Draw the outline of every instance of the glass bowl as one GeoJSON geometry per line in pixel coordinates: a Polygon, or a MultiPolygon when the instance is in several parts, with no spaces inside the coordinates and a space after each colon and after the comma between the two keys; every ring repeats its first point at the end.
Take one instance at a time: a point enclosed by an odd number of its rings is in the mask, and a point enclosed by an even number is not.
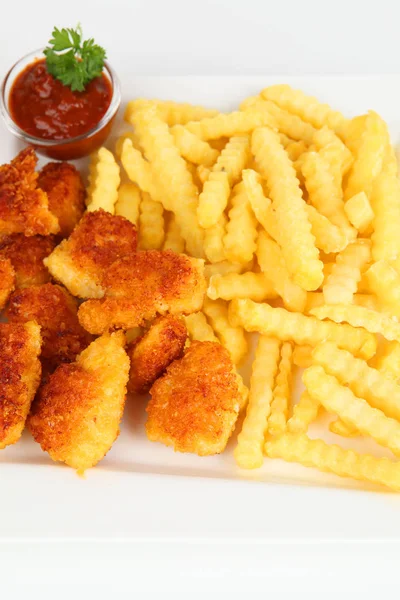
{"type": "Polygon", "coordinates": [[[6,125],[10,132],[26,143],[33,146],[38,153],[57,160],[68,160],[80,158],[90,154],[101,146],[109,135],[115,117],[121,102],[120,84],[115,72],[106,61],[103,72],[111,83],[113,92],[110,104],[105,114],[95,127],[82,135],[64,140],[49,140],[30,135],[17,125],[10,114],[9,105],[9,97],[11,89],[16,78],[27,66],[36,60],[44,58],[43,48],[26,55],[13,65],[6,75],[1,85],[0,102],[0,109],[6,125]]]}

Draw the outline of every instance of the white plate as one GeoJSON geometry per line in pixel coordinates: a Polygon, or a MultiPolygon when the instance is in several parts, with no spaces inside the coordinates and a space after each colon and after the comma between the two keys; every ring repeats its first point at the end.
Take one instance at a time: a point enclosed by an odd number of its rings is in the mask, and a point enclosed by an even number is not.
{"type": "MultiPolygon", "coordinates": [[[[162,445],[148,442],[144,434],[145,402],[130,401],[126,410],[121,435],[105,459],[82,480],[69,468],[54,464],[26,432],[18,444],[0,452],[0,536],[16,538],[33,537],[165,537],[185,536],[196,537],[266,538],[282,541],[292,539],[385,539],[400,535],[400,523],[397,517],[400,497],[374,488],[277,460],[266,460],[263,469],[248,472],[237,469],[232,455],[233,439],[222,456],[204,458],[176,453],[162,445]]],[[[276,77],[186,77],[182,78],[130,77],[128,73],[120,73],[125,101],[135,96],[154,97],[192,102],[225,110],[233,110],[246,95],[254,94],[268,84],[280,82],[276,77]]],[[[352,116],[373,107],[388,121],[395,143],[400,133],[400,78],[313,78],[299,77],[283,79],[352,116]]],[[[14,156],[20,146],[0,123],[0,161],[5,162],[14,156]]],[[[371,442],[347,441],[326,433],[324,439],[382,455],[388,454],[371,442]]],[[[121,119],[109,141],[111,147],[116,136],[124,126],[121,119]]],[[[315,427],[313,432],[316,436],[322,428],[315,427]]]]}

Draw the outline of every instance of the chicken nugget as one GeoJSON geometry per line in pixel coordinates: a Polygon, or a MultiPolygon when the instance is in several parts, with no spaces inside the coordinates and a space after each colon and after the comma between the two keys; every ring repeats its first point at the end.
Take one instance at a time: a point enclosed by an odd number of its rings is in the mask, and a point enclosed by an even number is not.
{"type": "Polygon", "coordinates": [[[158,313],[187,314],[198,311],[202,306],[206,288],[206,281],[204,275],[204,261],[170,251],[150,250],[127,256],[117,261],[105,271],[102,283],[105,293],[105,298],[98,300],[89,300],[80,306],[78,316],[83,327],[92,334],[100,334],[111,329],[127,329],[141,325],[147,320],[153,319],[158,313]]]}
{"type": "Polygon", "coordinates": [[[242,400],[234,367],[227,350],[218,343],[193,341],[182,359],[174,361],[167,369],[166,374],[155,382],[150,391],[151,399],[147,407],[148,417],[145,430],[150,441],[158,441],[173,447],[175,451],[196,453],[201,456],[216,454],[224,450],[235,425],[242,400]]]}
{"type": "Polygon", "coordinates": [[[15,273],[10,260],[0,256],[0,310],[4,307],[7,302],[10,295],[15,287],[15,273]]]}
{"type": "Polygon", "coordinates": [[[137,244],[137,234],[135,226],[123,217],[113,215],[101,209],[96,211],[86,213],[68,239],[62,241],[44,261],[52,276],[60,282],[75,296],[83,298],[100,298],[104,295],[104,291],[100,284],[104,271],[117,259],[135,252],[137,244]]]}
{"type": "Polygon", "coordinates": [[[86,191],[80,174],[76,168],[71,164],[64,162],[51,162],[44,166],[39,174],[38,181],[38,186],[47,193],[49,209],[58,219],[60,230],[61,237],[68,237],[82,217],[85,210],[85,203],[86,191]]]}
{"type": "Polygon", "coordinates": [[[33,399],[40,382],[41,370],[41,364],[39,358],[41,343],[40,327],[34,321],[23,324],[0,323],[0,450],[18,441],[25,426],[26,419],[33,399]]]}
{"type": "Polygon", "coordinates": [[[187,331],[182,317],[171,315],[165,315],[157,318],[145,334],[128,345],[127,350],[128,355],[131,361],[131,366],[128,386],[128,390],[133,393],[144,394],[148,392],[155,380],[161,376],[172,361],[182,356],[187,338],[187,331]]]}
{"type": "Polygon", "coordinates": [[[54,367],[63,362],[71,362],[92,341],[92,337],[83,329],[78,320],[77,313],[78,308],[76,299],[71,296],[65,289],[58,285],[48,283],[43,285],[35,286],[16,291],[11,295],[6,314],[10,322],[16,322],[23,323],[34,319],[41,327],[41,332],[43,340],[41,357],[54,367]]]}
{"type": "Polygon", "coordinates": [[[50,273],[43,263],[43,259],[47,257],[54,249],[56,245],[54,236],[39,236],[39,235],[27,237],[22,234],[14,234],[0,237],[0,256],[10,259],[15,272],[15,285],[17,289],[47,283],[51,278],[50,273]]]}
{"type": "Polygon", "coordinates": [[[34,438],[54,461],[61,461],[74,468],[80,473],[97,464],[110,449],[119,434],[119,427],[125,403],[126,389],[129,373],[129,359],[124,349],[125,338],[122,331],[98,338],[82,352],[74,363],[60,365],[40,390],[34,402],[28,424],[34,438]]]}
{"type": "Polygon", "coordinates": [[[39,234],[46,235],[59,232],[58,218],[50,212],[48,205],[48,198],[46,192],[36,186],[38,175],[35,170],[37,158],[33,149],[29,147],[19,153],[11,163],[0,166],[0,235],[16,233],[23,233],[28,236],[39,234]]]}

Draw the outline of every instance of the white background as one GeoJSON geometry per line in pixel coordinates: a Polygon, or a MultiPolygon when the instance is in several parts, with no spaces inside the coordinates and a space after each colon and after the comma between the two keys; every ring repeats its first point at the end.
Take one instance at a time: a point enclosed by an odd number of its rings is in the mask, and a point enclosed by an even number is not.
{"type": "MultiPolygon", "coordinates": [[[[213,0],[135,0],[79,0],[20,1],[1,6],[0,25],[0,70],[1,74],[23,54],[46,43],[53,26],[73,26],[80,20],[85,31],[108,49],[109,59],[118,71],[141,75],[196,75],[275,74],[279,75],[320,74],[400,74],[399,19],[396,0],[365,1],[213,0]],[[113,43],[117,38],[124,41],[122,47],[113,43]]],[[[166,597],[209,598],[264,596],[287,597],[290,591],[311,597],[369,597],[378,592],[388,592],[398,572],[399,546],[387,543],[355,545],[310,544],[304,543],[273,545],[259,543],[198,543],[160,540],[147,543],[70,542],[66,544],[13,544],[9,541],[0,545],[0,597],[17,598],[22,585],[30,597],[64,597],[90,598],[94,596],[147,598],[162,594],[166,597]]],[[[35,519],[34,489],[26,489],[25,509],[35,519]]],[[[266,519],[276,519],[277,515],[266,514],[266,519]]],[[[243,506],[243,512],[251,511],[251,506],[243,506]]],[[[7,489],[2,489],[0,480],[0,493],[7,494],[7,489]]],[[[118,511],[118,506],[110,506],[110,511],[118,511]]]]}

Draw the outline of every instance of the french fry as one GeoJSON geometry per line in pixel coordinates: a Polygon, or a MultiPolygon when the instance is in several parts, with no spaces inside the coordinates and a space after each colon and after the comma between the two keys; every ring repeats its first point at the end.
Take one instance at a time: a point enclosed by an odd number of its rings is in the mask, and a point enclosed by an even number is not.
{"type": "Polygon", "coordinates": [[[371,252],[371,246],[368,240],[358,239],[347,247],[336,256],[336,260],[331,272],[323,286],[323,292],[325,303],[330,304],[348,304],[352,303],[353,297],[357,290],[358,283],[361,278],[361,269],[370,262],[371,252]]]}
{"type": "MultiPolygon", "coordinates": [[[[370,294],[361,294],[355,293],[352,299],[352,303],[358,306],[363,306],[372,310],[378,310],[378,303],[377,299],[374,295],[370,294]]],[[[309,313],[312,309],[316,308],[325,304],[324,294],[320,292],[307,292],[307,301],[304,313],[309,313]]]]}
{"type": "Polygon", "coordinates": [[[157,249],[161,248],[164,240],[164,225],[163,208],[162,203],[152,200],[148,194],[143,193],[140,205],[139,230],[139,248],[143,250],[157,249]]]}
{"type": "Polygon", "coordinates": [[[248,351],[248,344],[242,327],[238,326],[233,326],[229,323],[228,314],[228,305],[222,300],[211,300],[205,297],[203,308],[205,314],[222,345],[229,351],[234,364],[239,364],[248,351]]]}
{"type": "Polygon", "coordinates": [[[281,347],[280,360],[273,393],[273,401],[272,399],[270,414],[268,418],[268,432],[272,435],[280,435],[285,431],[288,418],[291,389],[292,360],[293,352],[293,348],[291,342],[284,342],[281,347]]]}
{"type": "Polygon", "coordinates": [[[198,192],[191,175],[187,168],[185,160],[181,157],[166,123],[159,118],[156,106],[145,105],[139,110],[134,110],[130,116],[130,121],[134,127],[152,167],[152,172],[156,174],[167,201],[163,201],[164,208],[175,213],[176,219],[189,252],[192,256],[200,258],[204,257],[203,243],[204,235],[197,221],[196,212],[198,196],[198,192]]]}
{"type": "Polygon", "coordinates": [[[335,377],[327,374],[321,366],[312,366],[303,373],[303,381],[309,394],[321,404],[327,410],[336,414],[347,424],[357,427],[362,434],[371,436],[378,443],[392,450],[394,454],[400,455],[400,423],[392,418],[386,417],[382,411],[372,407],[363,399],[356,397],[350,389],[341,385],[335,377]]]}
{"type": "Polygon", "coordinates": [[[229,301],[235,298],[249,298],[255,301],[260,301],[270,299],[276,299],[278,296],[270,280],[262,273],[247,272],[242,274],[233,273],[229,273],[225,275],[214,275],[210,277],[207,293],[208,297],[213,300],[220,299],[229,301]]]}
{"type": "Polygon", "coordinates": [[[341,191],[342,181],[343,176],[348,172],[353,162],[353,157],[351,152],[336,134],[332,130],[325,126],[322,128],[316,130],[313,140],[313,144],[323,160],[328,164],[338,190],[341,191]]]}
{"type": "Polygon", "coordinates": [[[201,312],[197,312],[183,317],[187,328],[189,337],[191,340],[204,341],[218,342],[219,340],[215,335],[213,329],[209,324],[205,315],[201,312]]]}
{"type": "Polygon", "coordinates": [[[182,157],[191,162],[198,165],[203,165],[210,168],[217,160],[219,152],[211,147],[208,143],[200,139],[181,125],[175,125],[171,130],[175,143],[179,150],[182,157]]]}
{"type": "Polygon", "coordinates": [[[335,131],[337,135],[343,136],[343,131],[346,126],[347,122],[345,118],[340,112],[332,110],[327,104],[321,104],[316,98],[305,95],[302,91],[293,89],[288,85],[274,85],[262,90],[261,95],[264,99],[269,100],[275,103],[280,107],[298,116],[304,121],[309,123],[314,127],[319,129],[326,126],[335,131]]]}
{"type": "Polygon", "coordinates": [[[263,273],[267,275],[277,293],[283,300],[284,304],[287,309],[299,312],[303,311],[305,307],[307,299],[307,292],[292,281],[287,270],[282,251],[277,243],[273,240],[264,232],[260,232],[258,239],[257,258],[260,267],[263,273]]]}
{"type": "Polygon", "coordinates": [[[311,398],[311,397],[306,390],[302,394],[298,403],[294,405],[292,417],[287,421],[287,430],[291,433],[305,433],[312,422],[316,420],[321,406],[319,402],[311,398]]]}
{"type": "Polygon", "coordinates": [[[318,253],[312,233],[301,191],[291,162],[280,143],[278,135],[271,130],[264,128],[254,130],[252,137],[252,150],[260,173],[267,181],[276,219],[279,245],[281,246],[286,264],[294,282],[307,291],[311,291],[318,288],[323,279],[322,262],[318,260],[318,253]]]}
{"type": "Polygon", "coordinates": [[[328,218],[323,215],[312,205],[306,205],[306,210],[309,221],[311,225],[311,230],[312,234],[315,238],[315,243],[317,247],[327,254],[339,252],[345,248],[348,243],[347,237],[343,230],[332,223],[328,218]]]}
{"type": "Polygon", "coordinates": [[[293,363],[298,367],[303,368],[307,368],[312,365],[312,352],[313,348],[307,345],[301,346],[296,345],[293,352],[293,363]]]}
{"type": "Polygon", "coordinates": [[[284,341],[292,341],[299,345],[305,345],[314,346],[323,341],[328,340],[335,342],[337,346],[348,350],[367,360],[376,353],[376,337],[364,329],[341,325],[330,322],[320,321],[314,317],[290,312],[282,308],[273,308],[267,304],[260,304],[246,299],[235,299],[230,303],[229,316],[232,326],[241,326],[247,331],[257,331],[263,335],[275,336],[284,341]]]}
{"type": "Polygon", "coordinates": [[[350,222],[361,234],[369,231],[369,230],[374,218],[374,213],[367,196],[364,191],[362,191],[348,199],[344,207],[345,212],[347,217],[350,222]]]}
{"type": "Polygon", "coordinates": [[[232,263],[226,260],[219,263],[209,264],[204,265],[204,275],[208,281],[215,275],[226,275],[230,273],[234,273],[238,274],[248,270],[252,268],[252,261],[246,264],[232,263]]]}
{"type": "Polygon", "coordinates": [[[246,192],[255,216],[257,220],[272,237],[274,237],[271,232],[272,224],[272,220],[274,216],[271,210],[271,200],[265,196],[261,183],[261,179],[258,173],[252,169],[244,169],[242,175],[244,188],[246,192]]]}
{"type": "Polygon", "coordinates": [[[136,184],[130,183],[125,183],[120,186],[118,190],[118,199],[115,205],[115,214],[126,218],[136,226],[138,226],[139,220],[139,209],[141,201],[141,194],[139,189],[136,184]]]}
{"type": "Polygon", "coordinates": [[[229,137],[246,134],[258,127],[268,126],[275,127],[274,121],[270,114],[265,111],[259,111],[249,110],[240,112],[222,113],[210,118],[190,122],[186,124],[187,129],[203,140],[213,140],[222,137],[229,137]]]}
{"type": "Polygon", "coordinates": [[[389,140],[386,147],[382,167],[382,172],[390,176],[398,176],[398,163],[395,150],[389,140]]]}
{"type": "Polygon", "coordinates": [[[270,412],[274,382],[278,368],[280,348],[280,343],[278,339],[260,336],[252,369],[248,407],[241,431],[238,436],[238,444],[235,449],[234,454],[237,463],[241,468],[252,469],[262,466],[264,440],[267,429],[267,422],[270,412]]]}
{"type": "Polygon", "coordinates": [[[212,263],[217,263],[223,261],[225,257],[224,245],[223,240],[226,229],[227,222],[228,220],[224,213],[222,213],[217,223],[205,231],[204,244],[204,249],[207,259],[212,263]]]}
{"type": "Polygon", "coordinates": [[[205,165],[199,165],[197,168],[197,175],[203,185],[207,180],[209,178],[210,172],[211,172],[209,168],[204,166],[205,165]]]}
{"type": "Polygon", "coordinates": [[[377,357],[375,364],[376,369],[386,378],[396,381],[400,380],[400,343],[396,341],[387,342],[380,356],[377,357]]]}
{"type": "Polygon", "coordinates": [[[397,270],[385,260],[379,260],[371,265],[364,275],[366,275],[371,292],[375,293],[382,307],[397,317],[400,317],[400,276],[397,270]]]}
{"type": "Polygon", "coordinates": [[[354,426],[345,423],[340,419],[336,419],[329,424],[329,430],[337,435],[348,438],[358,437],[361,435],[359,430],[354,426]]]}
{"type": "Polygon", "coordinates": [[[332,304],[319,307],[311,310],[310,314],[322,320],[327,319],[336,323],[348,323],[355,328],[363,327],[366,330],[374,334],[378,333],[384,336],[389,341],[395,340],[400,342],[400,323],[389,316],[361,306],[338,304],[332,304]]]}
{"type": "Polygon", "coordinates": [[[396,260],[400,255],[400,238],[399,234],[400,212],[400,180],[395,176],[382,174],[375,179],[371,199],[371,205],[374,213],[372,241],[372,256],[374,261],[385,260],[396,260]]]}
{"type": "Polygon", "coordinates": [[[303,141],[292,141],[287,145],[285,146],[285,150],[289,157],[292,162],[296,161],[306,152],[308,148],[307,144],[303,141]]]}
{"type": "Polygon", "coordinates": [[[155,187],[153,183],[151,168],[148,162],[143,157],[142,153],[134,147],[131,140],[128,138],[123,141],[121,156],[121,161],[126,172],[129,178],[132,182],[137,184],[140,190],[151,194],[154,199],[156,196],[155,187]]]}
{"type": "Polygon", "coordinates": [[[357,231],[352,228],[344,211],[344,204],[341,195],[341,189],[336,186],[331,172],[329,163],[317,152],[308,152],[302,156],[301,165],[301,170],[305,180],[305,186],[309,195],[309,201],[320,213],[326,217],[335,225],[343,229],[348,240],[354,239],[357,231]]]}
{"type": "Polygon", "coordinates": [[[151,100],[151,101],[139,98],[128,103],[124,117],[127,122],[131,122],[131,116],[133,112],[138,110],[149,103],[156,107],[160,117],[164,121],[171,127],[178,125],[183,125],[190,121],[195,121],[201,119],[212,117],[219,114],[217,110],[209,109],[199,106],[195,106],[188,103],[180,103],[171,101],[151,100]]]}
{"type": "Polygon", "coordinates": [[[133,131],[129,131],[123,133],[117,140],[115,147],[115,153],[120,160],[122,156],[123,145],[126,139],[129,139],[131,142],[133,147],[140,151],[141,151],[136,133],[133,131]]]}
{"type": "Polygon", "coordinates": [[[289,462],[296,462],[308,467],[314,467],[321,471],[335,474],[341,477],[348,477],[361,481],[368,481],[375,484],[383,485],[393,490],[400,491],[400,467],[397,463],[386,458],[376,458],[372,456],[359,454],[351,450],[346,450],[336,445],[330,445],[319,439],[311,439],[303,434],[286,433],[280,437],[269,439],[265,445],[265,452],[269,458],[280,458],[289,462]]]}
{"type": "Polygon", "coordinates": [[[389,138],[387,128],[385,123],[376,112],[370,110],[364,123],[365,127],[360,139],[360,143],[355,154],[355,159],[349,173],[346,186],[344,190],[344,199],[347,200],[361,192],[365,192],[368,198],[370,197],[374,180],[379,175],[381,171],[386,148],[389,138]]]}
{"type": "Polygon", "coordinates": [[[175,215],[172,212],[169,216],[166,227],[164,244],[163,247],[164,250],[171,250],[177,253],[183,253],[185,249],[185,242],[181,234],[180,229],[177,223],[175,215]]]}
{"type": "Polygon", "coordinates": [[[98,151],[91,156],[91,163],[89,169],[89,186],[87,190],[87,210],[91,211],[102,209],[114,215],[115,209],[115,205],[118,199],[118,189],[120,182],[120,171],[112,153],[102,146],[98,151]]]}
{"type": "Polygon", "coordinates": [[[235,186],[231,200],[232,207],[229,212],[229,220],[226,228],[227,232],[224,238],[225,255],[228,260],[234,263],[246,264],[252,259],[256,249],[257,227],[257,222],[252,210],[246,191],[242,182],[235,186]]]}

